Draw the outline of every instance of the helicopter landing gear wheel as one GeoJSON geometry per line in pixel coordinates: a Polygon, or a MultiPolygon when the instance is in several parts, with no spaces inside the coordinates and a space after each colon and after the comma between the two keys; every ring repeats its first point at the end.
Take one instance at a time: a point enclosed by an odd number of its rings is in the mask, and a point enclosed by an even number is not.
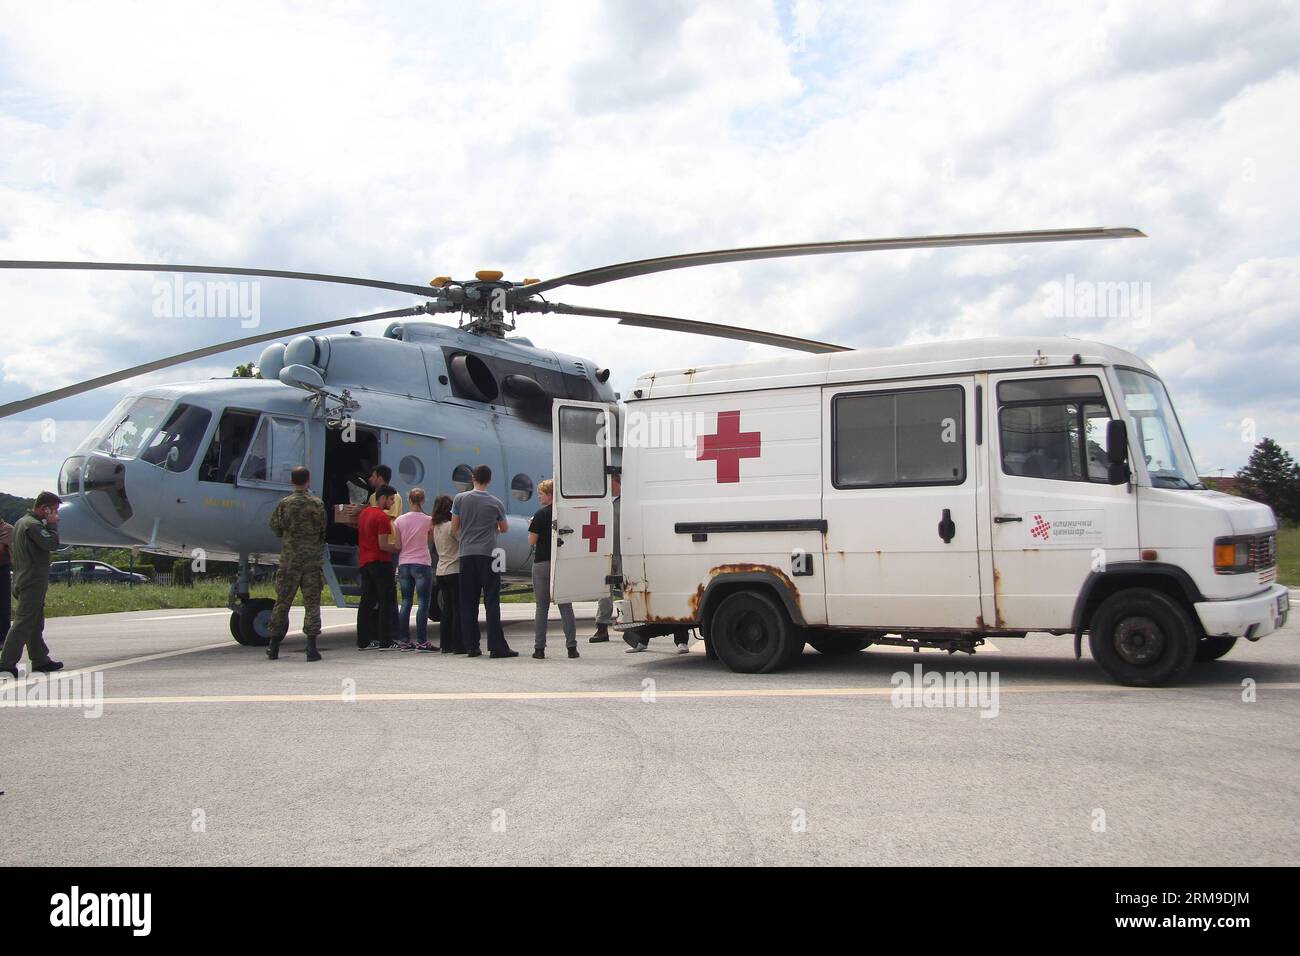
{"type": "Polygon", "coordinates": [[[241,626],[241,610],[233,610],[229,620],[229,626],[231,635],[237,643],[243,644],[243,638],[241,626]]]}
{"type": "Polygon", "coordinates": [[[236,639],[244,646],[263,647],[269,645],[271,634],[270,626],[272,612],[275,602],[271,599],[252,599],[243,603],[239,611],[235,612],[239,618],[239,635],[236,639]]]}

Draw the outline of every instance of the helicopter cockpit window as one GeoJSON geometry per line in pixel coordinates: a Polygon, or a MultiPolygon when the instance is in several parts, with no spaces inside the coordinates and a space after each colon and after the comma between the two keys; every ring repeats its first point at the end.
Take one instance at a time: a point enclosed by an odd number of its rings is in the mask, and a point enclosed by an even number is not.
{"type": "Polygon", "coordinates": [[[291,485],[290,474],[293,468],[306,464],[306,439],[304,423],[298,419],[275,416],[264,416],[250,445],[239,475],[241,482],[261,482],[285,486],[291,485]]]}
{"type": "Polygon", "coordinates": [[[195,405],[182,404],[175,409],[162,427],[158,429],[140,455],[141,460],[157,465],[174,472],[186,472],[194,460],[198,448],[211,420],[211,411],[195,405]]]}
{"type": "Polygon", "coordinates": [[[222,415],[217,429],[210,443],[199,471],[199,478],[203,481],[233,484],[259,421],[258,413],[234,410],[227,410],[222,415]]]}
{"type": "Polygon", "coordinates": [[[118,458],[134,458],[172,405],[172,400],[157,398],[135,398],[129,397],[118,404],[82,444],[79,450],[103,452],[118,458]]]}
{"type": "Polygon", "coordinates": [[[462,492],[471,490],[473,486],[472,470],[468,464],[462,464],[455,467],[452,477],[452,483],[458,492],[462,492]]]}

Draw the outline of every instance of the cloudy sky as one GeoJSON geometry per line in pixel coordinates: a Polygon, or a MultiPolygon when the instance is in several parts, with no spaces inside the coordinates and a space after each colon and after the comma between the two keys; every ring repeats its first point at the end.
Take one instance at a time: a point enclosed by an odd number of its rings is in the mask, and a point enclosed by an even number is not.
{"type": "MultiPolygon", "coordinates": [[[[612,261],[728,246],[917,234],[1098,225],[1138,225],[1148,240],[872,254],[696,269],[569,292],[566,301],[772,329],[862,347],[981,335],[1061,333],[1102,340],[1143,354],[1168,381],[1202,474],[1233,473],[1249,455],[1251,433],[1300,452],[1300,190],[1293,179],[1300,142],[1300,15],[1291,3],[930,4],[813,0],[700,3],[629,0],[540,3],[0,3],[0,257],[211,263],[364,275],[423,284],[429,277],[498,267],[512,277],[555,275],[612,261]],[[1065,286],[1123,282],[1139,294],[1121,306],[1060,308],[1065,286]]],[[[0,403],[175,352],[249,334],[236,319],[156,318],[152,275],[0,273],[0,403]]],[[[614,326],[601,319],[523,317],[520,330],[543,344],[611,366],[618,388],[649,367],[759,358],[766,348],[614,326]]],[[[129,386],[123,385],[0,422],[0,491],[27,494],[54,483],[60,461],[129,386]]],[[[405,295],[269,280],[259,286],[262,329],[410,305],[405,295]]],[[[261,347],[161,373],[158,382],[223,375],[261,347]]]]}

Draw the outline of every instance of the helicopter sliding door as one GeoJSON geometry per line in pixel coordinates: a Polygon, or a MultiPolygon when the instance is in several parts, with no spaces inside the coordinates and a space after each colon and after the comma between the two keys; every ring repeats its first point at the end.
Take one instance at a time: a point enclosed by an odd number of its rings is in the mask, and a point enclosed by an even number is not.
{"type": "Polygon", "coordinates": [[[600,403],[557,401],[552,410],[555,485],[551,573],[551,599],[557,603],[598,599],[610,594],[606,578],[611,573],[612,557],[616,550],[614,505],[609,474],[618,435],[615,406],[600,403]]]}

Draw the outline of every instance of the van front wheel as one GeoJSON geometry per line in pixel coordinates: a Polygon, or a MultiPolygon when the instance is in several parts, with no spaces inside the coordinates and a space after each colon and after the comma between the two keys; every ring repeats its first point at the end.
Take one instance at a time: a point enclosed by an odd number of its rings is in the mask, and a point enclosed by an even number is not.
{"type": "Polygon", "coordinates": [[[1137,588],[1119,592],[1107,598],[1097,610],[1091,622],[1089,641],[1092,656],[1107,674],[1118,683],[1129,686],[1155,686],[1176,682],[1186,675],[1195,660],[1199,634],[1185,607],[1159,591],[1137,588]]]}
{"type": "Polygon", "coordinates": [[[740,591],[724,598],[714,614],[709,628],[710,642],[718,656],[731,670],[743,673],[766,673],[777,669],[789,660],[792,642],[803,638],[795,636],[782,608],[768,595],[754,591],[740,591]]]}

